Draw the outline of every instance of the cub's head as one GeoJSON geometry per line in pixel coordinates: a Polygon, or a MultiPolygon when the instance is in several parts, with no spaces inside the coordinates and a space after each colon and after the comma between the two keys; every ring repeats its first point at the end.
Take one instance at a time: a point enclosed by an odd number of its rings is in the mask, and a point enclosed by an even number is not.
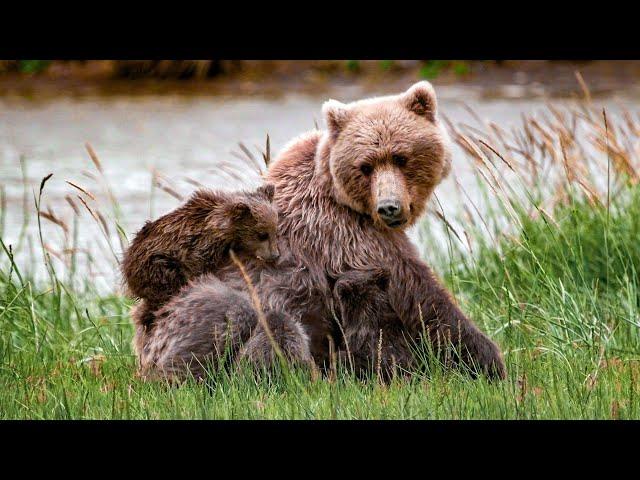
{"type": "Polygon", "coordinates": [[[352,270],[345,273],[338,278],[333,288],[334,296],[339,308],[340,315],[343,321],[357,323],[362,319],[372,319],[387,311],[387,291],[389,280],[389,273],[387,269],[381,268],[372,268],[363,270],[352,270]]]}
{"type": "Polygon", "coordinates": [[[368,99],[346,104],[331,99],[323,105],[323,112],[328,129],[327,138],[328,165],[337,201],[359,212],[370,216],[381,228],[402,229],[412,225],[423,212],[428,198],[437,184],[449,173],[451,158],[449,136],[437,117],[437,102],[434,90],[429,82],[423,81],[414,85],[404,93],[398,95],[368,99]]]}
{"type": "Polygon", "coordinates": [[[226,206],[225,217],[233,238],[232,247],[235,252],[252,255],[264,261],[274,261],[280,256],[277,244],[277,234],[278,212],[273,201],[275,187],[271,184],[265,184],[254,191],[239,193],[235,199],[226,206]]]}

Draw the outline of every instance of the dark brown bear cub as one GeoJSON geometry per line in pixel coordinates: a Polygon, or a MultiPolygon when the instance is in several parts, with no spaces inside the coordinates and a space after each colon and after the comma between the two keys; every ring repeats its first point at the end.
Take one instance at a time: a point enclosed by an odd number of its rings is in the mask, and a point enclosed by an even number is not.
{"type": "Polygon", "coordinates": [[[369,268],[364,270],[352,270],[340,276],[334,285],[334,296],[337,301],[344,339],[344,345],[340,352],[340,358],[346,368],[352,369],[358,377],[363,378],[375,372],[379,375],[382,381],[389,381],[399,370],[399,365],[406,369],[411,366],[414,360],[412,352],[412,341],[408,337],[398,316],[393,310],[388,300],[387,292],[390,274],[388,270],[381,268],[369,268]]]}
{"type": "MultiPolygon", "coordinates": [[[[345,347],[341,353],[341,358],[348,368],[352,368],[358,376],[362,377],[375,372],[386,382],[395,374],[415,368],[416,356],[420,343],[426,339],[418,335],[411,337],[403,325],[398,314],[389,300],[388,291],[390,271],[384,268],[371,268],[363,270],[352,270],[339,277],[334,287],[334,296],[337,300],[344,334],[345,347]]],[[[465,328],[458,331],[426,325],[423,334],[437,347],[432,352],[439,356],[446,364],[452,363],[465,366],[474,377],[480,369],[490,378],[505,378],[505,373],[503,363],[485,361],[480,363],[470,356],[465,346],[468,341],[466,337],[474,334],[465,328]]],[[[492,353],[492,349],[484,354],[488,355],[492,353]]]]}
{"type": "MultiPolygon", "coordinates": [[[[147,222],[138,233],[125,253],[122,263],[122,269],[124,280],[131,294],[143,300],[132,313],[137,329],[144,332],[153,321],[153,312],[160,308],[190,280],[206,273],[212,273],[230,262],[229,250],[233,249],[239,256],[254,256],[266,261],[274,261],[279,255],[276,237],[278,214],[273,202],[274,186],[267,184],[251,192],[222,192],[203,189],[195,192],[185,204],[152,222],[147,222]]],[[[137,338],[137,345],[141,339],[137,338]]]]}

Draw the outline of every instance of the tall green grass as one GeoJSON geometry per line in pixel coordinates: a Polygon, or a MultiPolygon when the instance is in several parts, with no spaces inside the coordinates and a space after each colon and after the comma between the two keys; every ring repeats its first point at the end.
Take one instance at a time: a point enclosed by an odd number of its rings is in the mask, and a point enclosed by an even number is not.
{"type": "MultiPolygon", "coordinates": [[[[293,370],[274,376],[217,370],[205,384],[190,382],[179,388],[138,379],[131,344],[133,331],[128,314],[130,302],[117,294],[99,295],[90,285],[50,268],[47,282],[34,283],[12,259],[13,252],[3,242],[3,262],[0,271],[0,418],[261,418],[278,419],[491,418],[640,418],[637,387],[640,376],[640,297],[638,288],[640,265],[640,189],[634,180],[632,149],[620,144],[621,127],[600,128],[597,114],[586,109],[567,114],[565,123],[541,122],[537,135],[529,122],[513,134],[527,145],[522,145],[494,127],[483,137],[454,129],[454,136],[477,166],[486,204],[474,215],[464,212],[443,222],[427,222],[425,230],[444,229],[446,241],[438,248],[426,238],[425,255],[477,324],[503,347],[509,379],[491,383],[442,367],[431,360],[427,369],[383,385],[375,379],[360,381],[340,365],[325,378],[314,379],[307,371],[293,370]],[[579,156],[581,143],[565,126],[575,117],[604,138],[598,143],[606,148],[579,156]],[[609,175],[599,184],[577,164],[578,158],[586,164],[603,161],[609,175]],[[542,180],[546,161],[560,173],[553,182],[542,180]],[[490,136],[500,132],[502,142],[490,136]]],[[[628,138],[637,139],[635,124],[626,121],[628,138]]]]}

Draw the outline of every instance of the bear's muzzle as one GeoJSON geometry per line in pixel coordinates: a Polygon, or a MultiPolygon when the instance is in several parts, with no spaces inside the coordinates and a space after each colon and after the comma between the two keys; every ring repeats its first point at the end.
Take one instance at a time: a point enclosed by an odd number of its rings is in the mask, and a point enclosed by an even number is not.
{"type": "Polygon", "coordinates": [[[397,228],[407,223],[409,218],[410,213],[408,193],[405,182],[404,176],[398,168],[388,167],[377,171],[373,179],[373,187],[374,205],[375,213],[382,222],[391,228],[397,228]]]}

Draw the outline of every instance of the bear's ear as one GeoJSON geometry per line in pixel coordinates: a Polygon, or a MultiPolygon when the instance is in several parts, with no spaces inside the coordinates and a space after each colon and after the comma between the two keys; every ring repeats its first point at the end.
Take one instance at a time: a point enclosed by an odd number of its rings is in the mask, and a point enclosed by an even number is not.
{"type": "Polygon", "coordinates": [[[229,205],[226,211],[227,217],[230,221],[231,225],[234,222],[247,218],[251,215],[251,210],[249,205],[243,201],[239,200],[230,204],[229,205]]]}
{"type": "Polygon", "coordinates": [[[335,296],[339,301],[341,303],[348,303],[352,301],[352,297],[357,297],[356,292],[358,284],[353,282],[347,275],[333,281],[333,291],[335,296]]]}
{"type": "Polygon", "coordinates": [[[437,112],[437,102],[435,92],[431,84],[427,81],[422,81],[415,84],[404,93],[401,96],[401,101],[406,108],[416,114],[424,117],[433,122],[436,118],[437,112]]]}
{"type": "Polygon", "coordinates": [[[338,101],[332,99],[325,102],[322,107],[322,111],[324,116],[327,127],[332,136],[337,136],[345,125],[349,117],[349,111],[346,105],[338,101]]]}
{"type": "Polygon", "coordinates": [[[257,192],[265,198],[270,202],[272,202],[274,197],[275,190],[275,186],[271,183],[267,183],[258,188],[257,192]]]}

